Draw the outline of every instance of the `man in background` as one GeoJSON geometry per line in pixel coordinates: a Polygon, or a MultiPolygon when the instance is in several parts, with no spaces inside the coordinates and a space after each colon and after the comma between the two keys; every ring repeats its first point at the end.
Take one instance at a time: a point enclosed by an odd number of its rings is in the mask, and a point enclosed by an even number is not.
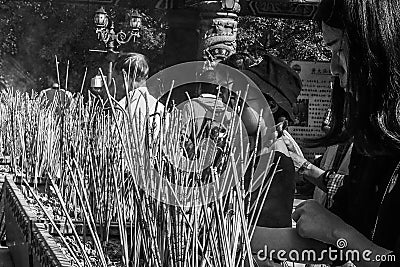
{"type": "Polygon", "coordinates": [[[72,93],[64,89],[60,89],[59,84],[57,83],[53,83],[51,87],[43,90],[40,92],[39,96],[42,100],[46,102],[46,106],[48,107],[54,103],[57,107],[68,107],[71,102],[72,97],[72,93]]]}
{"type": "Polygon", "coordinates": [[[148,132],[157,135],[159,131],[161,121],[161,117],[165,106],[149,93],[146,84],[149,73],[149,67],[146,59],[144,55],[137,53],[130,53],[119,57],[115,65],[115,84],[116,100],[120,99],[118,103],[122,108],[126,110],[132,119],[134,124],[138,123],[142,127],[148,115],[149,120],[147,125],[148,127],[148,132]]]}

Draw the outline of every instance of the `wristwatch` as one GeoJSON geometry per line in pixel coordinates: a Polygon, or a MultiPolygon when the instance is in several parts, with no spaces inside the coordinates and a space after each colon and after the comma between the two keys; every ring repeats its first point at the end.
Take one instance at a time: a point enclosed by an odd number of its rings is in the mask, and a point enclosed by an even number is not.
{"type": "Polygon", "coordinates": [[[308,170],[309,169],[311,164],[310,162],[306,160],[300,167],[298,170],[298,174],[300,175],[304,175],[306,170],[308,170]]]}

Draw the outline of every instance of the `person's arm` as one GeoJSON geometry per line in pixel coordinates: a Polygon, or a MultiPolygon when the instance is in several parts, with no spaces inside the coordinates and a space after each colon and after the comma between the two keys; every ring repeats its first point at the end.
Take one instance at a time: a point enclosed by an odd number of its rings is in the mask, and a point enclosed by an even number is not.
{"type": "Polygon", "coordinates": [[[312,239],[303,238],[298,235],[295,228],[274,228],[258,227],[257,225],[251,242],[251,246],[254,259],[262,261],[266,258],[271,258],[283,261],[283,260],[294,261],[300,263],[331,263],[326,255],[324,255],[323,251],[328,249],[328,245],[312,239]]]}
{"type": "Polygon", "coordinates": [[[299,174],[303,175],[304,178],[325,192],[327,192],[327,189],[326,184],[323,180],[325,172],[325,171],[318,167],[313,164],[303,157],[294,152],[296,151],[295,150],[292,143],[284,136],[282,137],[289,151],[289,154],[293,161],[296,170],[299,174]]]}
{"type": "Polygon", "coordinates": [[[245,104],[243,108],[241,119],[245,127],[248,134],[248,135],[252,136],[257,134],[258,127],[259,125],[262,130],[265,129],[265,122],[262,118],[260,121],[260,126],[259,124],[259,120],[260,114],[253,108],[246,104],[245,104]]]}
{"type": "Polygon", "coordinates": [[[292,152],[289,153],[291,157],[294,162],[295,166],[300,164],[301,163],[300,167],[298,167],[297,172],[301,175],[307,180],[325,192],[327,192],[327,189],[325,181],[323,181],[323,176],[324,178],[325,171],[303,158],[296,154],[292,152]]]}
{"type": "Polygon", "coordinates": [[[299,167],[298,172],[301,175],[307,180],[319,188],[327,194],[327,200],[326,207],[330,208],[333,203],[333,198],[339,189],[343,184],[345,177],[345,175],[337,173],[333,171],[325,171],[314,165],[303,158],[294,153],[290,152],[291,158],[292,156],[293,161],[296,161],[296,157],[300,157],[299,161],[303,161],[302,165],[299,167]]]}
{"type": "Polygon", "coordinates": [[[388,250],[375,244],[351,226],[347,225],[345,227],[336,229],[333,233],[334,240],[346,240],[347,245],[344,249],[345,254],[351,255],[350,254],[357,251],[360,256],[358,261],[352,260],[357,266],[364,267],[375,267],[380,266],[381,262],[376,260],[377,259],[382,256],[392,252],[388,250]]]}
{"type": "Polygon", "coordinates": [[[291,218],[296,221],[296,228],[299,235],[305,238],[311,238],[342,249],[344,259],[350,260],[355,263],[358,267],[376,267],[380,265],[380,261],[375,261],[379,255],[386,255],[390,253],[390,251],[375,244],[364,236],[354,228],[346,223],[340,218],[329,211],[313,200],[307,200],[298,205],[291,218]],[[355,254],[356,258],[352,258],[355,254]]]}
{"type": "Polygon", "coordinates": [[[396,267],[399,265],[400,257],[400,246],[399,242],[396,243],[398,244],[397,246],[394,250],[394,251],[389,254],[385,255],[385,261],[380,264],[379,267],[396,267]]]}

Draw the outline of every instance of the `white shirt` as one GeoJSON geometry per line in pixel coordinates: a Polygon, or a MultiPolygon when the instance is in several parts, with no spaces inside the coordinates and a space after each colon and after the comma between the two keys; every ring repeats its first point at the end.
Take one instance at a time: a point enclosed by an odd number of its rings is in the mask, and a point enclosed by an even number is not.
{"type": "Polygon", "coordinates": [[[70,103],[72,98],[72,93],[63,89],[58,89],[48,88],[46,89],[41,91],[39,97],[40,97],[44,100],[47,100],[48,102],[47,106],[50,106],[56,99],[58,105],[63,104],[68,107],[70,103]]]}
{"type": "Polygon", "coordinates": [[[149,130],[154,132],[154,136],[157,136],[159,132],[163,114],[165,109],[164,105],[151,95],[149,93],[147,87],[138,87],[129,93],[129,107],[127,104],[126,96],[117,103],[127,112],[131,119],[134,127],[141,132],[145,130],[144,126],[146,125],[146,118],[149,118],[149,130]]]}

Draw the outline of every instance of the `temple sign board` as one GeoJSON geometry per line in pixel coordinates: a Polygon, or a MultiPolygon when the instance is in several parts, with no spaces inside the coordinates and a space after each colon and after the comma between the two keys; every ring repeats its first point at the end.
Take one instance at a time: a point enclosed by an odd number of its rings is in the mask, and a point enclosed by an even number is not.
{"type": "Polygon", "coordinates": [[[307,139],[314,139],[323,136],[322,125],[325,115],[331,104],[331,100],[333,76],[330,71],[330,62],[293,61],[290,64],[299,74],[302,81],[302,89],[298,98],[297,99],[296,112],[294,125],[289,127],[289,132],[302,148],[306,158],[312,161],[315,155],[321,155],[325,152],[325,147],[310,149],[304,148],[302,145],[302,140],[307,139]]]}

